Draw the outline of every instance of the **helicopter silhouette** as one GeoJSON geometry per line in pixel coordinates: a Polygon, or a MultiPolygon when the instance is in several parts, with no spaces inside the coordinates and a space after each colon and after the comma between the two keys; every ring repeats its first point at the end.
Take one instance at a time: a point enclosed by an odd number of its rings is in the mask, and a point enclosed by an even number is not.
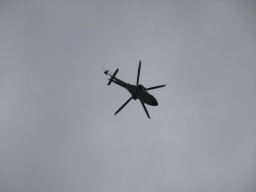
{"type": "Polygon", "coordinates": [[[150,117],[146,107],[145,104],[147,104],[151,106],[158,106],[158,102],[157,101],[153,95],[149,94],[148,90],[156,89],[158,88],[165,87],[166,84],[152,87],[148,88],[145,88],[143,85],[139,84],[140,73],[141,65],[141,61],[139,61],[139,64],[137,76],[137,80],[136,85],[132,85],[121,80],[115,77],[119,69],[117,68],[113,75],[109,73],[109,70],[107,70],[103,69],[105,74],[110,76],[111,77],[107,85],[109,85],[113,82],[118,85],[126,89],[130,92],[131,96],[115,113],[115,115],[125,107],[131,100],[132,99],[137,100],[135,99],[139,99],[149,119],[150,119],[150,117]]]}

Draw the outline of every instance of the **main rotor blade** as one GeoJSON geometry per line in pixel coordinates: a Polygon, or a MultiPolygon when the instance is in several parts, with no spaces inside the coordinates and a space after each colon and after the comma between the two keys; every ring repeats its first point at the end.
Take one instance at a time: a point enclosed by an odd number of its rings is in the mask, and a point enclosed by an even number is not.
{"type": "Polygon", "coordinates": [[[141,103],[142,105],[149,119],[150,119],[150,117],[145,105],[142,101],[141,103]]]}
{"type": "Polygon", "coordinates": [[[119,109],[115,112],[115,116],[120,110],[122,110],[123,107],[129,102],[130,102],[130,101],[132,98],[133,97],[129,98],[119,109]]]}
{"type": "Polygon", "coordinates": [[[146,88],[146,90],[150,90],[158,88],[165,87],[167,85],[158,85],[160,86],[149,87],[151,88],[146,88]]]}
{"type": "Polygon", "coordinates": [[[140,71],[141,65],[141,61],[139,61],[139,64],[137,78],[137,86],[139,83],[140,71]]]}

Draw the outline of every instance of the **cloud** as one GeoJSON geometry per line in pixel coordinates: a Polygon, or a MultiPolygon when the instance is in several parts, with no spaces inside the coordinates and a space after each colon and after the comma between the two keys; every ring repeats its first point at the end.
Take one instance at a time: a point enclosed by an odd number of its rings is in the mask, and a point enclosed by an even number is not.
{"type": "Polygon", "coordinates": [[[240,3],[228,1],[206,2],[198,1],[187,3],[177,1],[169,2],[140,1],[122,2],[60,1],[31,2],[25,1],[21,3],[1,2],[0,11],[0,41],[1,70],[0,75],[0,158],[0,191],[152,191],[253,191],[255,187],[255,116],[255,28],[253,2],[240,3]],[[101,68],[106,68],[112,71],[119,67],[118,78],[135,85],[139,59],[142,60],[141,83],[147,87],[167,83],[165,88],[149,91],[158,99],[159,107],[147,107],[152,119],[148,120],[140,102],[132,100],[116,117],[113,113],[130,97],[128,92],[114,85],[107,86],[107,79],[101,68]]]}

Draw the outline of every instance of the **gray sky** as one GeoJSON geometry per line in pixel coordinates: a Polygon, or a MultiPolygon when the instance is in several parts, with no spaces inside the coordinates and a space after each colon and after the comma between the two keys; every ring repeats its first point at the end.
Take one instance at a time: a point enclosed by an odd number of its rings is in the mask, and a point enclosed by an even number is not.
{"type": "Polygon", "coordinates": [[[126,1],[27,1],[0,1],[0,8],[0,186],[0,192],[43,192],[98,191],[185,192],[252,192],[256,191],[256,99],[256,24],[255,1],[126,1]],[[132,100],[116,117],[114,113],[130,96],[128,92],[115,84],[107,86],[108,78],[103,74],[102,67],[113,71],[119,67],[117,77],[131,84],[135,84],[139,60],[142,61],[140,83],[148,87],[167,83],[167,87],[150,91],[160,103],[158,107],[147,107],[152,120],[148,119],[139,101],[132,100]]]}

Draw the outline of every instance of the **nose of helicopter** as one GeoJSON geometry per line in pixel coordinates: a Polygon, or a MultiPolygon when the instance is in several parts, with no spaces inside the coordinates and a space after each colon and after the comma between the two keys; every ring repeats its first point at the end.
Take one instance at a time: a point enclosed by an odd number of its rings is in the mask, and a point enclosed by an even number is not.
{"type": "Polygon", "coordinates": [[[158,103],[156,99],[154,99],[152,103],[153,106],[158,106],[158,103]]]}

